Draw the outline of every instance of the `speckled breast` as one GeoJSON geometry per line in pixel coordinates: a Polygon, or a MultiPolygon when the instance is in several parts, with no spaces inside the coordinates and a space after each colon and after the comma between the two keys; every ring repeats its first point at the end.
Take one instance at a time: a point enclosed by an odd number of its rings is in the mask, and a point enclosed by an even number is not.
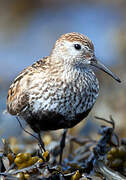
{"type": "Polygon", "coordinates": [[[31,98],[31,102],[32,106],[28,110],[27,119],[25,116],[25,119],[35,131],[46,130],[54,130],[64,128],[71,128],[87,116],[95,102],[98,95],[99,87],[98,82],[95,76],[90,73],[89,73],[85,75],[87,76],[79,76],[76,80],[69,83],[65,83],[61,81],[59,82],[54,82],[47,84],[43,85],[42,89],[39,90],[42,92],[38,94],[40,95],[36,95],[36,98],[31,98]]]}

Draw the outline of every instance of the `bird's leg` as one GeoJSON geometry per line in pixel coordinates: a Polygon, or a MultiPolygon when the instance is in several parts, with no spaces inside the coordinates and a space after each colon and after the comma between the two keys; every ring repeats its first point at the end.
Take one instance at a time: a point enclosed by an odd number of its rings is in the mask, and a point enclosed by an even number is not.
{"type": "Polygon", "coordinates": [[[38,132],[38,137],[41,153],[42,151],[42,155],[41,157],[43,161],[44,162],[50,161],[49,160],[50,156],[48,152],[49,151],[46,151],[43,140],[42,140],[40,132],[38,132]],[[43,154],[42,149],[44,152],[43,154]],[[44,154],[45,152],[45,156],[44,154]]]}
{"type": "Polygon", "coordinates": [[[18,120],[18,121],[21,128],[27,133],[36,139],[37,139],[37,140],[39,143],[41,147],[44,151],[45,152],[46,151],[44,145],[43,141],[42,140],[40,132],[38,134],[38,138],[31,133],[26,130],[25,130],[20,121],[18,117],[15,118],[18,120]]]}
{"type": "MultiPolygon", "coordinates": [[[[25,132],[32,136],[33,137],[37,140],[39,144],[37,144],[41,146],[39,146],[42,153],[44,151],[45,152],[46,151],[44,145],[44,144],[41,138],[41,134],[39,133],[38,132],[38,137],[35,136],[31,133],[26,130],[25,130],[20,121],[18,117],[15,118],[18,120],[20,126],[24,131],[25,132]],[[42,152],[42,150],[43,150],[43,151],[42,152]]],[[[43,161],[45,161],[43,157],[42,156],[43,161]]]]}
{"type": "Polygon", "coordinates": [[[62,160],[63,150],[65,146],[65,142],[66,136],[68,129],[64,129],[61,141],[60,142],[60,153],[59,164],[61,164],[62,160]]]}
{"type": "Polygon", "coordinates": [[[44,142],[42,140],[40,132],[39,131],[38,136],[39,143],[44,152],[46,151],[44,146],[44,142]]]}
{"type": "Polygon", "coordinates": [[[38,138],[28,131],[26,130],[25,129],[21,123],[18,117],[16,115],[16,119],[17,119],[20,126],[23,130],[25,132],[33,137],[38,140],[38,138]]]}

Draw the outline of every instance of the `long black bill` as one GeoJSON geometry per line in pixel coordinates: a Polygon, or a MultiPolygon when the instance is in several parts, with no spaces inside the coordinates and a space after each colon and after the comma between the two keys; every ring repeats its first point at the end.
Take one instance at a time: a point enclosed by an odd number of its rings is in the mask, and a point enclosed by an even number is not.
{"type": "Polygon", "coordinates": [[[94,66],[99,69],[103,71],[109,75],[114,79],[120,83],[121,83],[121,81],[119,77],[118,77],[110,70],[104,65],[102,63],[95,59],[91,59],[90,61],[90,65],[94,66]]]}

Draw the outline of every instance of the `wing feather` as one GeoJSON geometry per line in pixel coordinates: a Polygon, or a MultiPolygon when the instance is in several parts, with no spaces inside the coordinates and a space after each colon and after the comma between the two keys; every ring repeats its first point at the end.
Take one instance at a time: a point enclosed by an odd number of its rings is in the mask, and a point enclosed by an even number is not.
{"type": "Polygon", "coordinates": [[[10,114],[15,115],[17,115],[21,113],[21,111],[29,105],[29,96],[28,91],[29,77],[33,75],[32,74],[40,72],[45,70],[47,65],[48,57],[46,57],[38,61],[32,65],[23,70],[15,79],[9,89],[7,99],[7,110],[10,114]]]}

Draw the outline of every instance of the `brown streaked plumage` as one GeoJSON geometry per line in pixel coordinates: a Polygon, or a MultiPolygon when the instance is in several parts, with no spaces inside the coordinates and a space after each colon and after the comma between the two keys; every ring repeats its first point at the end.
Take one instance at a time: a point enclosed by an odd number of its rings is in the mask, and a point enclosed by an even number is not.
{"type": "Polygon", "coordinates": [[[93,52],[94,50],[94,46],[92,42],[87,36],[83,36],[82,34],[76,33],[70,33],[72,34],[69,33],[67,34],[65,34],[60,37],[58,41],[57,39],[57,42],[61,41],[61,38],[63,40],[67,40],[71,42],[76,41],[81,41],[84,45],[89,47],[93,52]]]}
{"type": "Polygon", "coordinates": [[[98,96],[99,88],[99,84],[97,79],[91,67],[94,66],[102,70],[107,73],[119,82],[121,82],[119,78],[115,75],[107,68],[96,59],[94,52],[94,47],[92,41],[88,39],[88,37],[78,33],[67,33],[69,34],[62,35],[56,42],[51,52],[50,56],[38,61],[32,65],[23,70],[17,77],[12,84],[8,92],[7,103],[7,109],[10,114],[18,116],[26,121],[36,133],[40,134],[40,131],[45,130],[55,130],[65,128],[65,129],[70,128],[74,126],[86,117],[92,108],[98,96]]]}
{"type": "Polygon", "coordinates": [[[10,88],[8,92],[7,101],[7,110],[10,114],[15,115],[16,115],[20,114],[23,109],[28,105],[29,96],[27,91],[27,87],[28,87],[30,82],[30,78],[29,77],[36,73],[38,73],[46,68],[45,63],[46,65],[46,59],[48,58],[43,58],[43,59],[38,61],[31,66],[30,66],[25,69],[16,77],[14,81],[10,87],[10,88]],[[21,85],[21,80],[23,85],[22,87],[21,85]]]}

